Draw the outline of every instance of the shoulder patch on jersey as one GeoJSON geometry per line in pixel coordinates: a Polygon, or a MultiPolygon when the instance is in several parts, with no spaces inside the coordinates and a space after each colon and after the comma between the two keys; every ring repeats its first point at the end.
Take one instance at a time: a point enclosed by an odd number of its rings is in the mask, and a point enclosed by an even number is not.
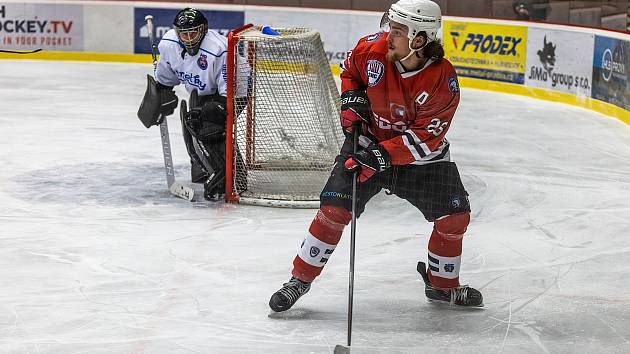
{"type": "Polygon", "coordinates": [[[367,61],[366,66],[366,70],[368,78],[368,86],[372,87],[377,85],[380,81],[384,74],[385,68],[383,63],[378,60],[371,59],[367,61]]]}
{"type": "Polygon", "coordinates": [[[456,93],[459,92],[459,87],[458,82],[456,77],[451,77],[448,79],[448,83],[449,89],[452,93],[456,93]]]}
{"type": "Polygon", "coordinates": [[[205,54],[200,54],[198,59],[197,60],[197,65],[198,65],[200,69],[205,70],[208,68],[208,64],[207,57],[205,54]]]}
{"type": "Polygon", "coordinates": [[[380,38],[382,36],[382,32],[378,32],[378,33],[373,34],[366,37],[365,41],[367,42],[371,42],[376,40],[380,38]]]}

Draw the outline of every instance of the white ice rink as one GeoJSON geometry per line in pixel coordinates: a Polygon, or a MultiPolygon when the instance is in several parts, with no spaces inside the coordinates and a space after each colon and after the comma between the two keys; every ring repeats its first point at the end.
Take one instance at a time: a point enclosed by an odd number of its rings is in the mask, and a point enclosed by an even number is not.
{"type": "MultiPolygon", "coordinates": [[[[24,61],[0,61],[0,353],[92,353],[330,353],[336,344],[345,344],[349,245],[349,227],[324,272],[305,296],[286,314],[270,315],[268,297],[288,279],[292,260],[315,211],[187,202],[171,196],[166,190],[158,128],[145,129],[135,116],[152,65],[24,61]]],[[[396,197],[376,196],[358,222],[353,344],[355,353],[630,353],[630,126],[584,109],[516,96],[466,89],[448,139],[472,203],[472,222],[465,238],[461,280],[483,291],[486,307],[474,310],[456,310],[426,302],[415,263],[426,258],[426,246],[431,227],[415,209],[396,197]]],[[[178,180],[188,181],[188,163],[177,115],[169,120],[178,180]]]]}

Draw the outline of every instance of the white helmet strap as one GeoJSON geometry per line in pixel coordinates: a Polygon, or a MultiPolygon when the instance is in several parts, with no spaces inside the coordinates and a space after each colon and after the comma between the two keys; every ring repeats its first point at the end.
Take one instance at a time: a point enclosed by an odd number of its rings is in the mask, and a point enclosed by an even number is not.
{"type": "Polygon", "coordinates": [[[400,60],[401,62],[407,59],[412,55],[423,49],[428,44],[428,40],[425,40],[425,42],[421,47],[414,49],[412,46],[413,39],[409,39],[408,42],[408,46],[410,50],[409,54],[404,57],[404,58],[400,60]]]}

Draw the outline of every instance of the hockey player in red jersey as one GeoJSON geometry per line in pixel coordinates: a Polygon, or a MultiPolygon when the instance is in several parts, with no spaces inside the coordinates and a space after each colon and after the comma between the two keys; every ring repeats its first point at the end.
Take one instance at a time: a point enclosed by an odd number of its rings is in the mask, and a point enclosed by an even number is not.
{"type": "Polygon", "coordinates": [[[341,124],[347,137],[331,174],[320,196],[321,205],[293,262],[292,278],[272,296],[269,303],[272,310],[278,312],[287,310],[304,294],[309,291],[312,281],[319,275],[338,243],[345,227],[351,221],[353,172],[358,172],[356,214],[360,215],[371,198],[383,189],[408,201],[422,213],[426,220],[433,223],[433,230],[428,243],[428,271],[423,261],[417,264],[425,284],[425,295],[430,299],[462,306],[483,306],[483,300],[480,292],[470,287],[459,285],[459,274],[463,237],[470,220],[470,208],[467,193],[462,183],[455,163],[450,161],[449,143],[445,138],[460,100],[457,76],[450,62],[443,58],[444,51],[436,36],[441,24],[441,10],[437,4],[429,0],[400,0],[391,6],[384,16],[383,31],[361,39],[342,64],[341,124]],[[357,122],[361,124],[360,150],[352,154],[352,131],[357,122]]]}

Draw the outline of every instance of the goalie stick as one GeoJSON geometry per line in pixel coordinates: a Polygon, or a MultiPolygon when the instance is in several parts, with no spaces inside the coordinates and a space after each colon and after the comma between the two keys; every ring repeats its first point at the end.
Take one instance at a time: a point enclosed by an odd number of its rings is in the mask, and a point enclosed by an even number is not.
{"type": "MultiPolygon", "coordinates": [[[[172,158],[170,141],[168,127],[166,117],[161,115],[160,131],[166,176],[168,188],[171,193],[176,196],[192,202],[194,195],[194,190],[190,187],[176,181],[175,180],[172,158]]],[[[153,17],[150,15],[146,15],[145,20],[147,25],[148,35],[151,47],[151,52],[154,70],[154,76],[157,67],[156,51],[157,53],[156,45],[154,40],[153,23],[153,17]]]]}

